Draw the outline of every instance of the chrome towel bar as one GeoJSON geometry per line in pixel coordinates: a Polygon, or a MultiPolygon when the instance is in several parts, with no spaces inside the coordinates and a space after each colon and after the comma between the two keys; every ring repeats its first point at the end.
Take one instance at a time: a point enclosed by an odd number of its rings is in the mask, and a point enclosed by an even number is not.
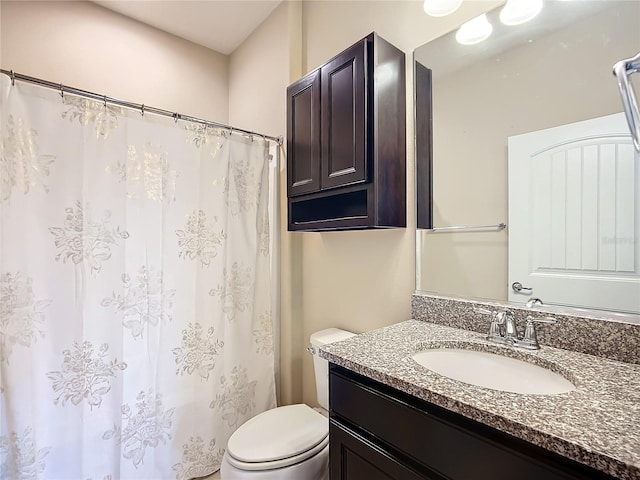
{"type": "Polygon", "coordinates": [[[500,231],[506,228],[508,226],[504,223],[499,223],[497,224],[484,225],[466,226],[454,226],[438,227],[434,227],[431,229],[427,229],[427,231],[435,233],[439,233],[460,231],[464,231],[469,230],[469,231],[478,230],[494,230],[500,231]]]}
{"type": "Polygon", "coordinates": [[[640,153],[640,115],[632,84],[628,77],[632,74],[640,72],[640,52],[635,57],[617,62],[613,68],[613,73],[617,80],[621,95],[627,120],[632,136],[635,149],[640,153]]]}

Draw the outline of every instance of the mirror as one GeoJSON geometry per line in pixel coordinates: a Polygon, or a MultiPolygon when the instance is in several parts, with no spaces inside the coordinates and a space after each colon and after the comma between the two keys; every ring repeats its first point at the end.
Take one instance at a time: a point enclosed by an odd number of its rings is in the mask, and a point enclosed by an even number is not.
{"type": "MultiPolygon", "coordinates": [[[[417,290],[453,296],[526,302],[530,297],[546,297],[524,290],[522,297],[514,299],[509,274],[509,239],[512,233],[508,215],[516,215],[518,203],[528,202],[512,190],[509,205],[509,138],[622,112],[623,108],[612,67],[619,60],[632,57],[640,51],[640,1],[547,1],[536,19],[521,25],[505,27],[498,18],[501,7],[486,13],[494,31],[484,42],[473,45],[459,45],[453,31],[416,49],[414,53],[416,68],[427,67],[431,75],[416,71],[416,133],[418,217],[430,227],[498,225],[507,222],[507,229],[490,228],[474,230],[436,232],[424,229],[417,230],[417,290]],[[423,96],[428,91],[423,79],[431,82],[432,103],[423,96]],[[427,124],[432,119],[432,142],[420,119],[427,124]],[[431,195],[433,200],[429,208],[424,207],[431,195]],[[432,170],[424,168],[431,160],[432,170]],[[424,112],[430,104],[433,112],[424,112]]],[[[640,193],[636,186],[635,198],[625,213],[632,221],[632,231],[623,235],[600,235],[599,243],[623,245],[630,253],[634,270],[623,274],[636,282],[631,292],[639,292],[633,305],[618,310],[640,314],[640,193]]],[[[580,299],[544,303],[614,310],[589,304],[589,294],[580,299]]],[[[632,185],[640,185],[640,161],[637,154],[631,164],[632,185]]],[[[599,276],[606,277],[611,272],[599,272],[599,276]]],[[[521,223],[532,225],[526,217],[521,223]]]]}

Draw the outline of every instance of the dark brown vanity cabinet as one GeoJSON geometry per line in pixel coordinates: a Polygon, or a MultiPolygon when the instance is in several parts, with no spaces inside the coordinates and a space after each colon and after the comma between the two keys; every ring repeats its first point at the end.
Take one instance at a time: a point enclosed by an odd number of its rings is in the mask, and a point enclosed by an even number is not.
{"type": "Polygon", "coordinates": [[[613,479],[608,475],[477,422],[409,395],[338,366],[330,364],[330,480],[415,480],[419,479],[438,480],[582,480],[613,479]]]}
{"type": "Polygon", "coordinates": [[[406,209],[405,54],[373,33],[324,64],[287,88],[287,164],[288,224],[289,230],[315,231],[345,229],[406,227],[406,209]]]}

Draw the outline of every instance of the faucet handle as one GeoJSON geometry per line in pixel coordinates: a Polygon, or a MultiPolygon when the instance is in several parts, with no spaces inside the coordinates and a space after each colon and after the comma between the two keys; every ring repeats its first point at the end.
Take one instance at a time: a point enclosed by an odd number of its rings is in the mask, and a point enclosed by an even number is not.
{"type": "Polygon", "coordinates": [[[497,312],[485,308],[479,307],[474,307],[474,311],[477,313],[488,315],[490,315],[494,318],[497,314],[497,312]]]}
{"type": "Polygon", "coordinates": [[[534,317],[530,315],[526,317],[527,324],[540,323],[553,324],[557,323],[557,320],[553,317],[548,316],[546,317],[534,317]]]}
{"type": "Polygon", "coordinates": [[[525,333],[521,343],[532,349],[539,349],[539,344],[538,342],[535,324],[538,323],[553,324],[558,323],[556,319],[552,317],[534,317],[529,315],[526,319],[526,324],[525,333]]]}
{"type": "Polygon", "coordinates": [[[504,322],[504,315],[499,314],[497,311],[494,311],[480,307],[475,307],[474,311],[478,313],[491,316],[491,322],[488,334],[486,338],[491,341],[502,337],[502,331],[501,326],[504,322]]]}

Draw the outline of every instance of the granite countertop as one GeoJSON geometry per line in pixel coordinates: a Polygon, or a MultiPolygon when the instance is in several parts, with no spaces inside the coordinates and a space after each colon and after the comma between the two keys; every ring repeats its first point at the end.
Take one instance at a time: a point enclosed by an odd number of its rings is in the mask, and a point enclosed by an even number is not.
{"type": "Polygon", "coordinates": [[[640,479],[640,365],[624,363],[581,353],[544,346],[539,351],[525,351],[488,343],[482,334],[422,321],[410,320],[321,347],[320,356],[334,363],[407,393],[425,400],[622,479],[640,479]],[[563,375],[577,387],[571,392],[554,395],[517,394],[478,387],[447,378],[425,368],[412,359],[411,355],[422,350],[444,346],[468,348],[499,353],[543,366],[563,375]]]}

